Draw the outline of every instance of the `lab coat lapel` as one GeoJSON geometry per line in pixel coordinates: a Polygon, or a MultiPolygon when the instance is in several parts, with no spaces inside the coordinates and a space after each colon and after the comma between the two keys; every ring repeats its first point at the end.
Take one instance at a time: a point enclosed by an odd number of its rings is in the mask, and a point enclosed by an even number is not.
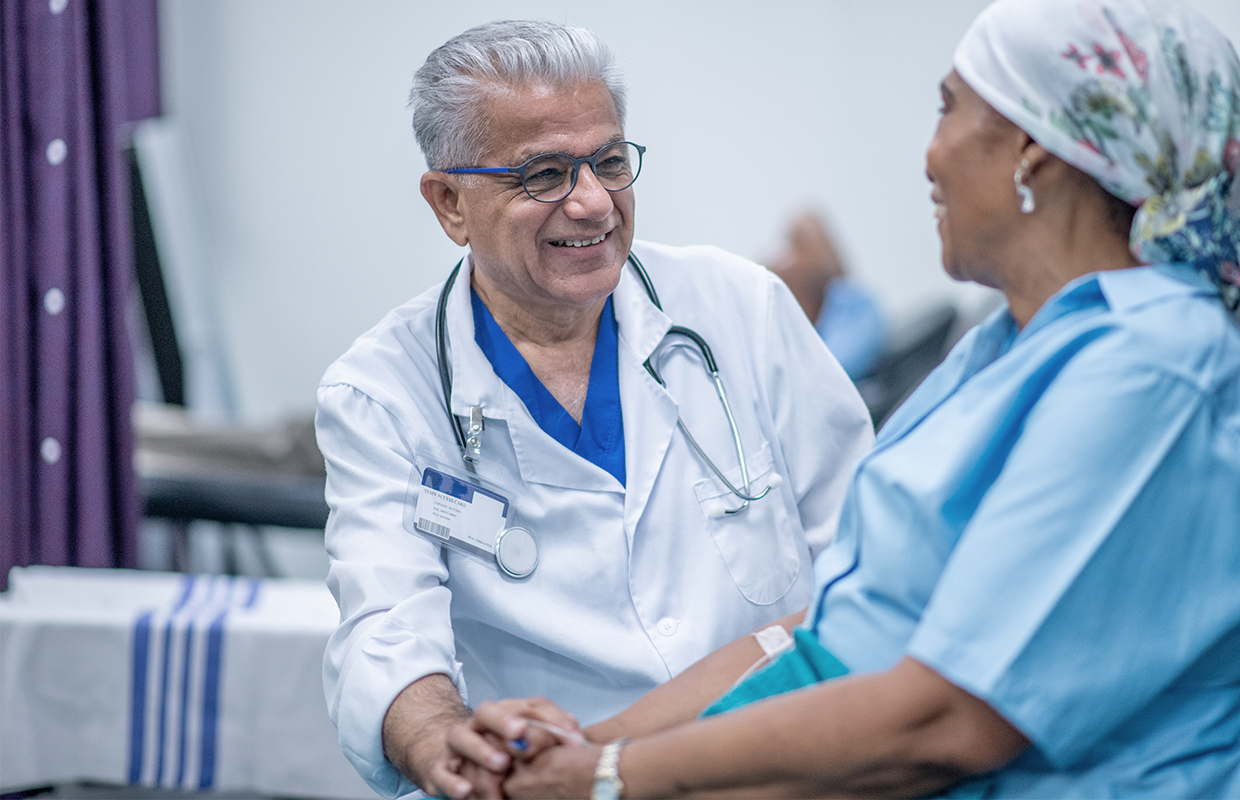
{"type": "Polygon", "coordinates": [[[473,265],[472,256],[468,254],[451,290],[445,311],[448,334],[448,354],[452,369],[452,389],[451,412],[467,421],[470,408],[475,405],[482,406],[484,417],[506,419],[510,416],[509,401],[504,392],[506,388],[495,374],[489,361],[475,341],[473,313],[470,295],[470,283],[473,265]]]}
{"type": "Polygon", "coordinates": [[[452,412],[467,419],[471,405],[481,405],[485,422],[492,425],[482,435],[482,458],[494,457],[505,463],[515,460],[521,481],[578,490],[619,492],[623,488],[610,473],[567,449],[539,427],[519,397],[499,378],[474,338],[474,324],[469,284],[473,263],[469,256],[450,294],[447,307],[450,356],[454,374],[452,412]],[[495,448],[511,446],[511,453],[498,453],[495,448]],[[502,419],[507,433],[491,422],[502,419]]]}
{"type": "Polygon", "coordinates": [[[625,523],[630,535],[647,504],[656,479],[660,472],[678,421],[678,405],[669,393],[653,379],[643,365],[663,340],[672,323],[669,317],[652,304],[631,267],[626,267],[613,297],[619,330],[619,385],[623,412],[626,455],[626,478],[625,523]]]}

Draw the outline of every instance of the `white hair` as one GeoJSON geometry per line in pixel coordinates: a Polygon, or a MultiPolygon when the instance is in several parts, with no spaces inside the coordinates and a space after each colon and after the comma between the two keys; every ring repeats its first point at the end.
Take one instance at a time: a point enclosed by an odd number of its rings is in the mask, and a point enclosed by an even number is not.
{"type": "Polygon", "coordinates": [[[621,126],[625,116],[625,86],[610,49],[590,30],[542,21],[521,21],[501,20],[476,26],[453,38],[432,52],[415,74],[409,97],[415,137],[431,170],[475,166],[483,154],[488,123],[481,112],[486,95],[499,87],[535,84],[566,87],[594,81],[602,82],[610,92],[621,126]]]}

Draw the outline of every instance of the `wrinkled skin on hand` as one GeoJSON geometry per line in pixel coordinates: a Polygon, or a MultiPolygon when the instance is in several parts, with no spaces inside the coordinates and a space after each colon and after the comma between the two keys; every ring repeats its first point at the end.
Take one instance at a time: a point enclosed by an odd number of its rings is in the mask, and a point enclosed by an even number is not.
{"type": "Polygon", "coordinates": [[[577,718],[545,698],[525,698],[481,703],[469,718],[452,726],[447,735],[447,749],[459,765],[458,774],[470,783],[472,791],[467,794],[452,792],[453,798],[500,798],[504,796],[503,782],[514,767],[536,757],[559,744],[558,738],[548,731],[528,724],[527,720],[540,720],[570,731],[579,731],[577,718]]]}

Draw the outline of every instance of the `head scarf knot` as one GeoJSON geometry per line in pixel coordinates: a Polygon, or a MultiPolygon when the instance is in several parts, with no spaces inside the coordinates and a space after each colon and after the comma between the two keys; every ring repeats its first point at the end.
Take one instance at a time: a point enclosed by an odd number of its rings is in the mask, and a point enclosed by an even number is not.
{"type": "Polygon", "coordinates": [[[1240,305],[1240,125],[1240,61],[1228,40],[1205,18],[1178,0],[997,0],[978,17],[956,50],[953,67],[974,91],[1046,149],[1095,178],[1106,190],[1139,208],[1131,230],[1130,248],[1143,263],[1187,261],[1217,284],[1224,302],[1235,311],[1240,305]]]}

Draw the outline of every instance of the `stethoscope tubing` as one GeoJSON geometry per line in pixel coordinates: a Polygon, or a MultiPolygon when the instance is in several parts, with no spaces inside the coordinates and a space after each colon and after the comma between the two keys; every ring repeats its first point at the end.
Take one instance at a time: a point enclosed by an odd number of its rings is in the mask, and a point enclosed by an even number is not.
{"type": "MultiPolygon", "coordinates": [[[[744,501],[743,505],[735,509],[725,510],[725,513],[739,513],[752,501],[763,498],[770,490],[769,486],[760,493],[752,496],[747,494],[750,482],[738,428],[710,349],[700,335],[690,329],[674,325],[668,332],[689,336],[697,346],[706,363],[712,380],[728,421],[739,460],[742,484],[745,488],[744,493],[731,483],[712,460],[705,453],[682,420],[678,417],[677,424],[686,437],[690,444],[712,471],[725,485],[731,493],[744,501]]],[[[683,343],[672,343],[662,347],[646,361],[644,365],[648,371],[660,385],[666,388],[665,383],[650,360],[677,347],[691,347],[683,343]]]]}
{"type": "Polygon", "coordinates": [[[447,406],[448,416],[450,420],[457,445],[464,450],[466,445],[463,429],[459,419],[451,411],[452,380],[451,369],[446,356],[447,350],[446,307],[450,290],[455,281],[464,262],[463,257],[451,271],[439,296],[437,304],[435,325],[436,333],[437,363],[443,395],[447,406]]]}
{"type": "MultiPolygon", "coordinates": [[[[668,330],[668,335],[680,335],[692,341],[702,357],[724,410],[732,435],[739,463],[743,491],[732,484],[697,442],[678,415],[677,424],[692,447],[720,481],[737,497],[743,501],[742,505],[734,509],[724,509],[724,514],[734,514],[745,510],[750,502],[764,498],[773,487],[769,485],[756,495],[748,495],[750,482],[741,437],[710,346],[700,334],[685,326],[673,325],[668,330]]],[[[464,262],[463,257],[455,266],[447,278],[438,298],[435,323],[437,364],[446,408],[456,442],[463,452],[467,452],[467,441],[462,424],[451,408],[452,377],[447,355],[446,309],[448,296],[464,262]]],[[[637,256],[630,252],[627,258],[653,305],[659,310],[663,309],[652,281],[637,256]]],[[[652,361],[675,347],[690,347],[683,343],[673,343],[659,348],[642,364],[658,384],[666,389],[666,384],[652,361]]],[[[475,470],[468,456],[465,463],[470,470],[475,470]]]]}

